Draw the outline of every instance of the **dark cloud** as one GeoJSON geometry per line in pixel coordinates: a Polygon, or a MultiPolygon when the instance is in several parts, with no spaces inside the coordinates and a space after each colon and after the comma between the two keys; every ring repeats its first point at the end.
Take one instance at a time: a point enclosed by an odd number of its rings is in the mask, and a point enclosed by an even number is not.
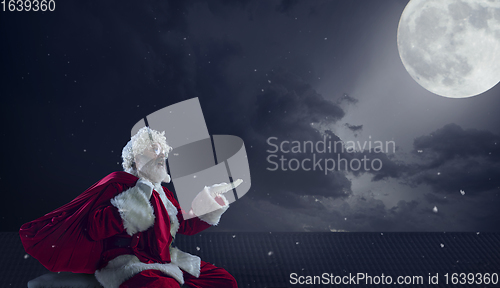
{"type": "Polygon", "coordinates": [[[347,123],[343,124],[350,130],[354,132],[357,132],[362,130],[363,129],[363,125],[354,125],[347,123]]]}
{"type": "Polygon", "coordinates": [[[389,154],[385,153],[366,152],[362,153],[358,156],[358,159],[362,158],[365,156],[370,159],[377,159],[381,161],[382,165],[381,169],[377,171],[372,169],[366,172],[374,175],[371,181],[378,181],[390,178],[398,178],[403,177],[408,170],[407,164],[402,161],[398,161],[394,159],[394,154],[389,154]]]}
{"type": "Polygon", "coordinates": [[[488,131],[473,129],[466,130],[455,124],[449,124],[425,136],[418,137],[414,141],[414,149],[413,153],[419,161],[405,160],[396,160],[395,154],[365,152],[356,155],[357,159],[366,156],[370,158],[378,158],[383,162],[383,168],[379,171],[367,171],[374,175],[372,181],[378,181],[391,178],[398,179],[414,187],[424,184],[430,186],[435,192],[456,194],[463,190],[472,195],[483,192],[500,189],[500,178],[496,177],[500,174],[500,136],[488,131]]]}
{"type": "Polygon", "coordinates": [[[355,98],[350,96],[349,94],[345,93],[337,100],[338,103],[342,103],[344,102],[348,104],[356,104],[359,100],[355,98]]]}
{"type": "MultiPolygon", "coordinates": [[[[268,171],[275,167],[266,160],[271,153],[266,151],[274,149],[266,142],[271,137],[276,137],[278,145],[283,141],[311,141],[315,143],[324,139],[314,125],[321,123],[335,123],[344,116],[344,112],[339,106],[320,95],[307,83],[298,76],[288,71],[277,69],[277,71],[268,73],[268,84],[261,93],[257,95],[251,115],[251,121],[250,125],[253,129],[253,136],[260,140],[254,142],[253,157],[256,169],[252,170],[252,175],[257,175],[263,187],[256,191],[271,191],[270,193],[290,192],[302,195],[328,195],[334,197],[345,197],[350,191],[351,182],[340,172],[334,172],[325,177],[325,171],[305,171],[301,169],[294,171],[278,169],[277,171],[268,171]]],[[[288,159],[295,158],[300,160],[312,157],[312,153],[303,153],[289,154],[277,153],[277,157],[284,156],[288,159]]],[[[334,140],[341,140],[336,136],[331,134],[334,140]]],[[[288,203],[290,207],[297,204],[288,203]]],[[[273,161],[280,162],[275,158],[273,161]]]]}
{"type": "Polygon", "coordinates": [[[470,129],[465,130],[456,124],[449,124],[435,131],[429,135],[416,138],[414,142],[414,146],[415,150],[422,150],[424,156],[427,153],[435,153],[430,156],[434,158],[429,165],[429,167],[435,167],[440,165],[447,161],[455,159],[461,159],[482,157],[486,158],[490,161],[495,162],[500,160],[500,136],[484,130],[470,129]]]}
{"type": "MultiPolygon", "coordinates": [[[[396,179],[419,189],[415,191],[427,191],[423,187],[430,187],[433,192],[424,192],[418,200],[400,201],[393,207],[386,207],[382,201],[375,199],[373,194],[357,195],[349,189],[346,195],[331,193],[318,193],[319,189],[310,188],[298,193],[282,187],[290,187],[296,184],[301,187],[300,181],[294,182],[293,178],[299,178],[308,184],[312,178],[306,174],[287,172],[277,173],[275,179],[291,179],[279,182],[284,186],[265,191],[274,191],[266,196],[258,194],[253,195],[252,201],[241,203],[253,216],[253,226],[273,231],[495,231],[500,218],[500,212],[496,208],[500,203],[500,185],[495,176],[499,174],[499,166],[495,157],[485,155],[493,155],[497,150],[498,136],[490,132],[471,129],[465,130],[453,123],[437,130],[429,135],[417,138],[414,143],[415,154],[422,158],[415,162],[396,160],[394,154],[368,152],[344,153],[342,157],[359,158],[365,157],[382,159],[383,167],[380,171],[362,171],[353,175],[371,174],[373,181],[396,179]],[[432,209],[437,207],[437,213],[432,209]]],[[[327,184],[318,182],[319,186],[330,187],[337,191],[343,187],[333,185],[340,182],[338,177],[337,181],[327,184]]],[[[221,229],[236,229],[236,223],[227,223],[221,229]]],[[[326,135],[339,139],[330,131],[326,131],[326,135]]],[[[322,175],[315,180],[329,179],[322,175]]]]}
{"type": "Polygon", "coordinates": [[[416,138],[414,142],[415,153],[423,159],[424,164],[415,165],[410,169],[411,181],[415,184],[426,184],[431,186],[435,192],[455,193],[464,190],[472,195],[486,191],[500,189],[500,154],[500,136],[487,131],[474,129],[464,129],[455,124],[449,124],[429,135],[416,138]]]}
{"type": "Polygon", "coordinates": [[[297,140],[311,140],[320,138],[317,131],[312,125],[325,122],[330,123],[334,123],[340,119],[345,115],[344,111],[339,106],[332,102],[327,100],[313,89],[310,84],[306,83],[298,76],[288,71],[281,71],[277,72],[272,72],[269,76],[269,83],[268,87],[264,88],[264,92],[257,96],[255,113],[253,117],[254,121],[253,126],[256,131],[261,134],[290,137],[297,140]]]}
{"type": "MultiPolygon", "coordinates": [[[[377,181],[389,178],[398,178],[403,174],[406,168],[403,164],[396,162],[385,150],[379,153],[372,151],[361,151],[351,152],[343,150],[338,145],[333,152],[325,154],[317,154],[316,158],[332,158],[341,168],[333,172],[325,173],[324,162],[320,171],[305,171],[301,169],[292,171],[286,166],[288,162],[284,162],[287,171],[283,171],[279,157],[283,156],[288,160],[294,158],[300,161],[307,158],[312,160],[314,152],[308,151],[294,154],[276,153],[277,157],[271,161],[281,165],[277,170],[271,172],[267,169],[276,168],[265,159],[272,154],[266,151],[275,149],[266,143],[269,137],[276,137],[272,142],[278,145],[283,141],[310,141],[314,143],[326,140],[330,143],[341,142],[341,139],[330,130],[319,132],[319,126],[335,124],[344,117],[345,111],[338,105],[345,100],[349,104],[357,103],[357,100],[345,93],[338,102],[329,101],[319,94],[306,82],[302,78],[291,72],[283,69],[276,69],[267,74],[266,80],[268,84],[256,97],[250,125],[260,141],[254,143],[254,151],[255,167],[259,170],[253,170],[252,174],[256,173],[263,183],[267,183],[266,188],[259,191],[271,191],[275,194],[279,191],[290,192],[300,195],[319,195],[327,197],[345,197],[351,194],[351,181],[347,179],[347,171],[357,176],[367,173],[373,174],[373,180],[377,181]],[[338,164],[338,158],[345,159],[349,164],[354,159],[356,168],[362,162],[356,160],[366,159],[370,161],[378,160],[376,169],[368,168],[353,169],[338,164]]],[[[291,204],[299,199],[293,198],[287,201],[289,208],[299,204],[291,204]]]]}
{"type": "Polygon", "coordinates": [[[393,207],[387,207],[381,200],[375,199],[373,194],[351,195],[347,198],[340,198],[303,195],[289,196],[298,198],[294,200],[295,205],[291,208],[280,201],[271,201],[249,194],[247,200],[234,203],[232,208],[226,212],[227,218],[217,227],[217,231],[289,231],[304,232],[310,231],[321,232],[360,231],[382,232],[421,231],[496,231],[495,225],[500,223],[500,212],[495,208],[500,202],[500,197],[491,195],[482,198],[467,201],[463,196],[451,197],[442,201],[438,195],[425,195],[426,201],[416,200],[400,201],[393,207]],[[433,212],[434,205],[438,207],[438,213],[433,212]]]}

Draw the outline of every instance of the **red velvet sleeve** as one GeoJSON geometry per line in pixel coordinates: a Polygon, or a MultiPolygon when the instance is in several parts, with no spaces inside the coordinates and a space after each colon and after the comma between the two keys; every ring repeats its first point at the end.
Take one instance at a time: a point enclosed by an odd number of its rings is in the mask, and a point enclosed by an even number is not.
{"type": "Polygon", "coordinates": [[[89,235],[92,240],[96,241],[105,239],[124,232],[125,230],[123,226],[122,220],[117,208],[108,203],[108,205],[104,205],[99,207],[95,210],[90,213],[88,220],[87,230],[89,235]]]}
{"type": "MultiPolygon", "coordinates": [[[[96,241],[105,239],[124,232],[125,231],[121,217],[119,212],[117,208],[112,205],[109,200],[89,213],[87,228],[88,234],[92,240],[96,241]]],[[[112,187],[115,189],[120,189],[120,187],[112,187]]]]}
{"type": "Polygon", "coordinates": [[[211,225],[197,217],[192,218],[187,220],[184,220],[180,207],[178,209],[179,211],[177,215],[178,219],[179,219],[180,225],[178,232],[181,234],[188,235],[193,235],[198,233],[210,227],[211,227],[211,225]]]}
{"type": "Polygon", "coordinates": [[[178,211],[177,217],[179,221],[179,228],[178,233],[186,235],[193,235],[198,233],[212,226],[204,221],[196,217],[186,220],[183,217],[183,211],[180,206],[176,199],[174,198],[173,193],[164,187],[162,187],[167,197],[177,209],[178,211]]]}

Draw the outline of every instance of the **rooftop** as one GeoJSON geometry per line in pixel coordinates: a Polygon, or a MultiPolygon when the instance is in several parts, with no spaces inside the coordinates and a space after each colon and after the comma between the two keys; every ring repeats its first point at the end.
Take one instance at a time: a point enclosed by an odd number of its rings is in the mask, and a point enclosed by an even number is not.
{"type": "MultiPolygon", "coordinates": [[[[298,285],[299,276],[320,276],[324,273],[328,273],[328,280],[332,276],[351,276],[362,273],[366,279],[370,275],[373,281],[381,280],[382,275],[392,277],[392,282],[396,282],[398,276],[411,276],[405,280],[424,281],[417,287],[450,287],[453,273],[496,273],[500,274],[500,233],[345,233],[264,233],[236,233],[206,233],[190,236],[178,235],[175,243],[181,250],[200,256],[203,260],[224,268],[230,272],[237,280],[240,288],[249,287],[320,287],[326,285],[298,285]],[[429,284],[429,275],[434,276],[438,273],[438,285],[429,284]],[[446,275],[448,272],[448,285],[445,285],[446,275]]],[[[1,232],[0,237],[0,252],[2,256],[0,282],[7,287],[26,287],[28,281],[48,272],[39,262],[26,254],[16,232],[1,232]]],[[[500,280],[497,276],[498,283],[487,287],[500,287],[500,280]]],[[[466,284],[459,287],[486,287],[483,285],[471,286],[466,284]]],[[[363,279],[359,283],[364,284],[369,280],[363,279]]]]}

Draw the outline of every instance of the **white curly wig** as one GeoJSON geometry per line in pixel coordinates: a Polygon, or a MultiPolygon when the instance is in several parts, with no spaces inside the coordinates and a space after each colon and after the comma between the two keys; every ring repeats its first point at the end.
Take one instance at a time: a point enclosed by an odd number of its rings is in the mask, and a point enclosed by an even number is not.
{"type": "Polygon", "coordinates": [[[152,145],[151,141],[150,136],[151,135],[155,143],[159,143],[161,147],[165,152],[167,157],[168,153],[172,150],[172,147],[168,145],[166,141],[165,132],[159,132],[148,127],[143,127],[135,134],[122,150],[122,158],[123,160],[122,164],[124,171],[129,173],[138,177],[138,173],[136,169],[135,164],[134,156],[142,153],[146,149],[152,145]]]}

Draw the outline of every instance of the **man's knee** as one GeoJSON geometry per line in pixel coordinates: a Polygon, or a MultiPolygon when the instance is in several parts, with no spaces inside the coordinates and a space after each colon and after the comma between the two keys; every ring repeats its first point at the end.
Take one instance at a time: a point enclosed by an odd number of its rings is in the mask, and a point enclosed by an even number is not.
{"type": "Polygon", "coordinates": [[[143,287],[154,288],[179,288],[180,284],[174,279],[160,272],[162,271],[149,269],[142,271],[126,281],[119,286],[121,288],[139,288],[143,287]]]}
{"type": "Polygon", "coordinates": [[[185,283],[189,288],[191,284],[196,287],[224,288],[238,288],[237,282],[233,276],[228,272],[225,269],[216,267],[210,264],[203,266],[200,276],[197,278],[185,273],[185,283]]]}

